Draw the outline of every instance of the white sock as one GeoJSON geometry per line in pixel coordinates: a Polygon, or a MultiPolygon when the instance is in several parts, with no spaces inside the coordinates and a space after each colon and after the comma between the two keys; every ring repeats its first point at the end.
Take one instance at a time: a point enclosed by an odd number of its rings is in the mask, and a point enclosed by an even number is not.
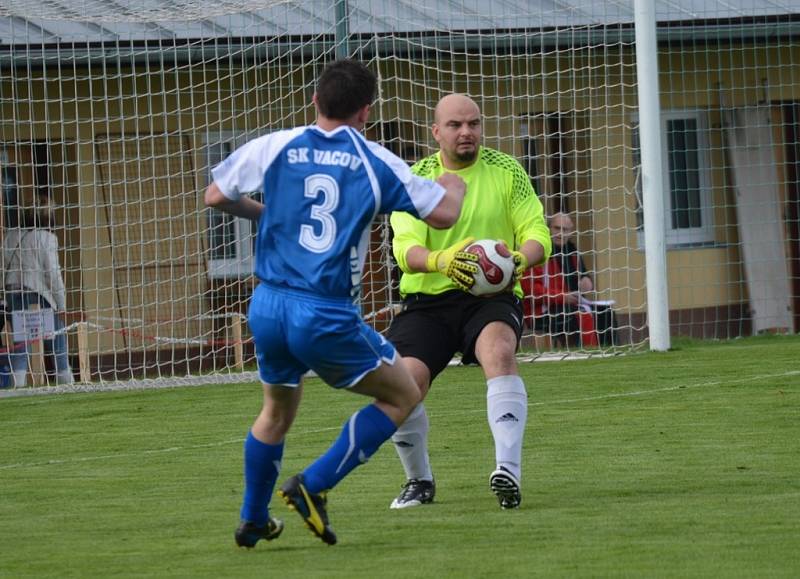
{"type": "Polygon", "coordinates": [[[522,445],[527,418],[527,395],[524,383],[520,377],[515,375],[507,375],[494,378],[487,381],[487,412],[489,424],[495,441],[496,463],[498,467],[502,466],[509,470],[517,479],[521,480],[521,465],[522,445]]]}
{"type": "Polygon", "coordinates": [[[71,370],[68,370],[59,372],[56,377],[56,381],[58,385],[70,385],[74,384],[74,378],[71,370]]]}
{"type": "Polygon", "coordinates": [[[407,479],[433,480],[429,459],[427,445],[429,426],[429,421],[423,403],[418,403],[404,423],[400,426],[392,437],[395,448],[404,468],[407,479]]]}
{"type": "Polygon", "coordinates": [[[14,371],[13,374],[14,385],[17,387],[23,387],[26,385],[27,375],[27,369],[20,371],[14,371]]]}

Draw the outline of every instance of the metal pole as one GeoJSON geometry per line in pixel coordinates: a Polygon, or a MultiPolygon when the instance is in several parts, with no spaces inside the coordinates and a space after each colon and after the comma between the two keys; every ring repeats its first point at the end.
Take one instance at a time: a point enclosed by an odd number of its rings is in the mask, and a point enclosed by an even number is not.
{"type": "Polygon", "coordinates": [[[660,112],[655,11],[653,0],[635,0],[635,30],[641,152],[646,265],[647,307],[650,347],[654,351],[667,351],[670,346],[670,340],[664,209],[660,112]]]}
{"type": "Polygon", "coordinates": [[[335,8],[336,25],[335,34],[336,58],[341,59],[350,57],[349,50],[349,23],[348,0],[337,0],[335,8]]]}

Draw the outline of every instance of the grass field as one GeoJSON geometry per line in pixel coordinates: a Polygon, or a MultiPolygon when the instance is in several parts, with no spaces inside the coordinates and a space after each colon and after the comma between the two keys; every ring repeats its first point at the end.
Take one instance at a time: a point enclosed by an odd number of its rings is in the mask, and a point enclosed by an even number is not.
{"type": "MultiPolygon", "coordinates": [[[[249,551],[235,548],[232,537],[241,497],[242,440],[260,404],[260,387],[251,384],[0,399],[0,577],[633,577],[798,577],[800,566],[800,337],[767,337],[719,343],[679,342],[672,352],[638,354],[607,359],[524,364],[521,370],[529,391],[530,414],[524,452],[523,505],[519,511],[501,511],[487,487],[493,465],[493,449],[485,414],[485,386],[479,368],[451,367],[441,376],[427,402],[432,424],[431,454],[439,492],[434,505],[401,511],[387,509],[404,477],[391,445],[386,446],[330,494],[330,516],[340,544],[328,548],[305,530],[299,517],[276,499],[271,512],[287,522],[282,538],[249,551]]],[[[298,420],[288,438],[282,480],[297,471],[328,446],[347,416],[366,399],[333,391],[314,379],[309,381],[298,420]]]]}

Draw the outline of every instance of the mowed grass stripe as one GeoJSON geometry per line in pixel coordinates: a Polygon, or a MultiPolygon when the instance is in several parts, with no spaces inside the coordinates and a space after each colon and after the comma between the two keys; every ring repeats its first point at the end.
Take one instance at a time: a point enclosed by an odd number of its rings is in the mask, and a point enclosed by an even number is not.
{"type": "MultiPolygon", "coordinates": [[[[796,546],[800,513],[798,337],[769,337],[718,343],[678,342],[673,352],[521,366],[532,408],[524,450],[522,510],[502,512],[487,485],[494,458],[485,412],[485,384],[479,368],[451,367],[438,379],[426,404],[431,416],[431,455],[438,488],[436,503],[424,508],[390,512],[387,505],[398,492],[404,474],[389,444],[330,494],[330,519],[341,543],[326,548],[306,532],[299,517],[274,500],[272,512],[287,522],[281,539],[245,552],[232,545],[241,495],[241,442],[260,404],[261,389],[255,384],[69,395],[41,405],[22,398],[0,400],[4,441],[0,453],[0,537],[0,577],[496,577],[656,576],[793,577],[800,566],[796,546]]],[[[323,451],[349,414],[367,401],[310,381],[295,427],[287,442],[282,481],[323,451]]]]}

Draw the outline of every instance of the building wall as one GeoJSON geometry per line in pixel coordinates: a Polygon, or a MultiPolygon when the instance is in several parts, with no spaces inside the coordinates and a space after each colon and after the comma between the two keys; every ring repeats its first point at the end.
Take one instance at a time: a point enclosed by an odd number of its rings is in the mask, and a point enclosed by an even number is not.
{"type": "MultiPolygon", "coordinates": [[[[203,295],[209,291],[205,258],[205,215],[201,197],[209,174],[203,146],[208,136],[229,130],[253,137],[268,130],[312,122],[311,89],[316,66],[256,65],[230,61],[194,66],[144,64],[137,68],[85,68],[58,65],[1,76],[0,139],[10,150],[23,151],[26,143],[50,142],[57,174],[51,191],[64,201],[66,226],[62,232],[70,310],[81,312],[88,321],[128,331],[93,331],[90,336],[92,352],[161,347],[149,338],[155,333],[166,338],[212,335],[214,323],[204,315],[213,313],[203,295]]],[[[578,215],[579,244],[595,271],[599,297],[616,300],[619,312],[638,315],[646,310],[644,255],[636,230],[632,130],[636,108],[635,69],[632,50],[612,47],[599,52],[581,48],[560,53],[495,57],[490,76],[481,58],[457,58],[439,61],[385,59],[378,63],[383,81],[381,98],[373,109],[375,122],[396,124],[400,153],[428,154],[436,150],[429,132],[434,104],[444,94],[455,91],[475,95],[484,112],[485,144],[521,157],[520,119],[546,113],[568,114],[571,125],[570,190],[562,192],[578,215]]],[[[800,62],[800,46],[750,46],[699,50],[688,59],[684,49],[665,49],[659,57],[662,109],[697,108],[709,111],[715,244],[694,248],[668,249],[669,300],[671,310],[734,305],[745,300],[737,241],[734,202],[725,168],[721,106],[744,106],[765,99],[774,102],[800,100],[800,86],[793,63],[800,62]]],[[[377,123],[370,130],[379,136],[382,130],[377,123]]]]}

